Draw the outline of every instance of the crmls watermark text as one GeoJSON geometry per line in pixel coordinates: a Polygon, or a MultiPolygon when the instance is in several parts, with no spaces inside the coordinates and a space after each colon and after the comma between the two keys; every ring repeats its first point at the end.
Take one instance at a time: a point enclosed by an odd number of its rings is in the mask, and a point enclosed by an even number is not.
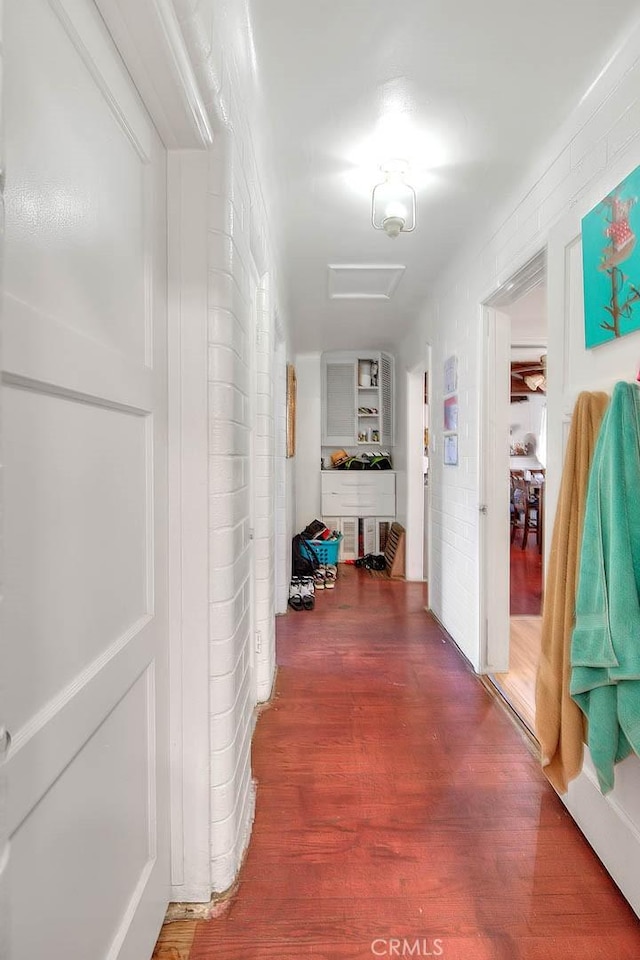
{"type": "Polygon", "coordinates": [[[374,956],[383,957],[440,957],[444,955],[444,950],[442,940],[438,938],[433,939],[422,937],[417,938],[378,938],[373,940],[371,944],[371,952],[374,956]]]}

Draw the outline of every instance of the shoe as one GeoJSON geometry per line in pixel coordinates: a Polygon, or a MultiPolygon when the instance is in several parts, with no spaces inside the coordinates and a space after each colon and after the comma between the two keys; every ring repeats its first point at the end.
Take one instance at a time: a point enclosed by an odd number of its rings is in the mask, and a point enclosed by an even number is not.
{"type": "Polygon", "coordinates": [[[316,590],[321,590],[325,588],[325,568],[321,566],[314,572],[314,585],[316,590]]]}
{"type": "Polygon", "coordinates": [[[295,577],[291,580],[288,603],[294,610],[298,611],[303,609],[302,585],[300,579],[295,577]]]}
{"type": "Polygon", "coordinates": [[[337,577],[337,566],[334,564],[327,564],[326,568],[325,581],[325,585],[326,589],[331,589],[335,588],[337,577]]]}
{"type": "Polygon", "coordinates": [[[303,608],[306,610],[310,610],[314,609],[315,603],[315,586],[312,578],[308,577],[309,578],[303,578],[301,585],[301,595],[303,608]]]}

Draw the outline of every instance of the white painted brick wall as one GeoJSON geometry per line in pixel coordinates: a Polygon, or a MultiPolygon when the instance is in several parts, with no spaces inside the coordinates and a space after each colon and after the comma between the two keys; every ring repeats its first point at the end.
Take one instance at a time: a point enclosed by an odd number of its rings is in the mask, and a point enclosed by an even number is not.
{"type": "Polygon", "coordinates": [[[286,394],[287,382],[286,349],[284,340],[280,339],[276,348],[274,391],[276,418],[274,425],[276,462],[275,466],[276,554],[276,614],[286,613],[288,608],[288,589],[291,571],[291,561],[290,536],[286,535],[290,529],[287,512],[289,498],[287,476],[289,464],[286,459],[286,394]]]}
{"type": "Polygon", "coordinates": [[[640,136],[640,30],[636,30],[602,79],[548,145],[543,160],[534,165],[513,200],[507,203],[490,232],[452,262],[401,348],[401,361],[409,370],[428,342],[432,345],[433,372],[431,378],[434,415],[432,431],[432,564],[430,572],[430,600],[434,611],[474,665],[478,667],[480,652],[479,621],[479,456],[481,334],[480,303],[546,243],[550,228],[598,183],[603,194],[614,186],[632,167],[629,157],[640,136]],[[459,467],[445,467],[442,462],[442,426],[438,416],[443,400],[443,362],[453,353],[459,357],[459,467]]]}
{"type": "Polygon", "coordinates": [[[254,475],[256,483],[254,561],[255,585],[255,629],[260,638],[260,646],[257,652],[256,676],[258,701],[266,701],[270,696],[275,667],[275,420],[274,416],[275,344],[274,313],[271,307],[269,283],[261,285],[258,298],[256,352],[256,399],[254,475]]]}
{"type": "Polygon", "coordinates": [[[210,227],[209,260],[209,307],[213,314],[208,330],[215,331],[217,320],[224,315],[224,336],[221,343],[214,338],[209,341],[210,505],[210,594],[211,752],[212,881],[215,889],[226,889],[233,881],[242,852],[241,845],[253,807],[251,784],[250,749],[254,703],[251,685],[251,543],[249,539],[250,510],[251,400],[251,367],[252,305],[249,300],[248,265],[241,252],[249,243],[241,243],[246,201],[239,183],[240,152],[231,131],[217,137],[211,155],[209,186],[212,209],[224,209],[228,202],[233,207],[232,234],[210,227]],[[226,481],[225,493],[218,492],[217,469],[221,467],[226,481]],[[244,808],[238,804],[245,797],[244,808]]]}
{"type": "MultiPolygon", "coordinates": [[[[7,779],[2,764],[0,764],[0,861],[3,865],[0,869],[0,952],[9,943],[10,935],[8,870],[10,852],[7,829],[7,779]]],[[[3,67],[3,54],[2,45],[4,20],[3,11],[3,0],[0,0],[0,90],[2,89],[3,67]]],[[[3,127],[2,122],[2,102],[0,99],[0,165],[3,171],[5,164],[3,127]]],[[[0,193],[0,236],[4,234],[4,196],[0,193]]],[[[0,583],[4,584],[4,564],[2,563],[0,583]]],[[[0,542],[0,559],[4,559],[4,551],[0,542]]],[[[0,500],[0,518],[4,504],[0,500]]],[[[0,694],[4,694],[4,688],[0,683],[0,694]]],[[[0,590],[0,604],[2,595],[0,590]]]]}
{"type": "Polygon", "coordinates": [[[238,5],[214,4],[213,0],[175,0],[175,6],[197,75],[209,98],[217,128],[209,159],[208,222],[209,554],[210,646],[209,650],[211,770],[211,872],[213,889],[220,892],[232,885],[249,836],[255,807],[250,758],[256,699],[269,698],[275,669],[274,580],[275,441],[274,394],[275,335],[274,317],[278,302],[278,263],[267,227],[260,172],[252,137],[251,98],[249,67],[243,60],[243,32],[246,26],[238,5]],[[255,654],[253,629],[260,632],[261,648],[255,654]],[[254,540],[249,539],[253,508],[254,540]],[[251,476],[257,489],[252,503],[251,476]]]}

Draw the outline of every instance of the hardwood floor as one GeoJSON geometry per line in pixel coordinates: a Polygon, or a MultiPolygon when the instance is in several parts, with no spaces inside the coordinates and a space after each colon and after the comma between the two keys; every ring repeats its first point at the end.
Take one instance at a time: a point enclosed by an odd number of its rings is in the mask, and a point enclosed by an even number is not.
{"type": "Polygon", "coordinates": [[[510,666],[509,673],[497,674],[492,678],[509,701],[516,712],[532,731],[534,730],[535,710],[535,680],[540,647],[541,614],[542,608],[542,557],[532,536],[529,545],[524,551],[519,541],[511,545],[510,556],[510,666]]]}
{"type": "MultiPolygon", "coordinates": [[[[221,917],[197,922],[188,960],[297,960],[304,955],[320,960],[369,960],[376,956],[441,956],[446,960],[635,960],[640,954],[640,925],[543,776],[518,730],[466,665],[460,654],[424,610],[424,586],[373,579],[353,568],[341,568],[337,588],[318,597],[315,612],[291,613],[278,621],[278,674],[274,701],[258,720],[253,757],[258,787],[256,816],[250,849],[243,866],[238,889],[221,917]]],[[[175,934],[173,923],[166,928],[159,949],[175,934]]]]}
{"type": "Polygon", "coordinates": [[[197,921],[191,920],[187,921],[177,921],[165,924],[158,942],[153,953],[152,960],[189,960],[197,921]]]}
{"type": "Polygon", "coordinates": [[[535,687],[537,667],[541,646],[541,630],[542,620],[541,616],[517,617],[511,616],[510,621],[510,651],[509,672],[495,675],[495,681],[501,687],[510,703],[533,733],[535,725],[535,687]]]}
{"type": "Polygon", "coordinates": [[[542,557],[537,548],[534,539],[530,538],[529,546],[523,551],[519,540],[512,545],[510,551],[510,612],[512,616],[533,615],[540,615],[542,607],[542,557]]]}

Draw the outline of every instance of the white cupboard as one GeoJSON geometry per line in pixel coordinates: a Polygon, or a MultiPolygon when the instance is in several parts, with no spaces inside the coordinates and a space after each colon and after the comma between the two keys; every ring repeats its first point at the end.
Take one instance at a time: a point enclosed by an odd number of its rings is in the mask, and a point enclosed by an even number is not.
{"type": "Polygon", "coordinates": [[[321,473],[322,513],[323,522],[331,529],[339,531],[342,535],[339,558],[341,562],[356,559],[367,554],[384,552],[389,529],[395,518],[395,471],[361,471],[354,473],[341,470],[333,470],[321,473]]]}
{"type": "Polygon", "coordinates": [[[393,395],[394,362],[392,356],[381,351],[345,351],[322,354],[322,445],[335,447],[372,446],[390,447],[393,443],[393,395]]]}

